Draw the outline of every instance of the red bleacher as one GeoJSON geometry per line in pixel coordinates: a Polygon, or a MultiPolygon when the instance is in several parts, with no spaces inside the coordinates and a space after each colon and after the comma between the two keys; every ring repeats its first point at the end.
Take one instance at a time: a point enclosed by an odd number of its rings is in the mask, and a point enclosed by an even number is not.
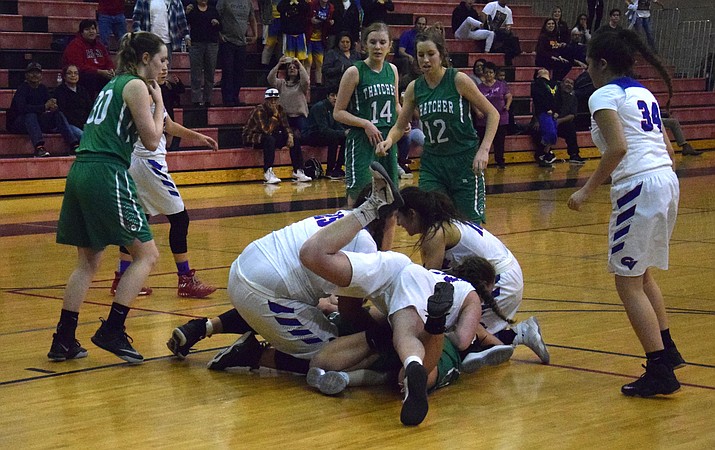
{"type": "MultiPolygon", "coordinates": [[[[0,14],[0,51],[22,53],[25,63],[38,59],[59,61],[59,54],[50,50],[50,45],[55,37],[75,34],[79,20],[95,16],[96,3],[61,0],[17,0],[17,14],[0,14]],[[46,19],[46,31],[25,30],[27,19],[46,19]]],[[[27,136],[11,134],[6,131],[6,111],[10,105],[14,90],[11,84],[23,68],[2,66],[0,77],[0,180],[64,177],[73,158],[61,156],[66,149],[60,135],[47,134],[46,147],[53,156],[48,158],[29,158],[34,152],[27,136]]],[[[472,64],[480,57],[501,65],[505,62],[502,54],[482,54],[483,42],[461,41],[454,40],[451,25],[451,13],[456,4],[429,0],[395,0],[395,14],[410,15],[391,28],[394,39],[410,27],[416,15],[426,15],[429,25],[439,21],[445,26],[450,54],[460,55],[461,70],[470,74],[472,64]]],[[[675,79],[671,113],[681,121],[687,137],[691,140],[715,138],[715,92],[706,92],[704,79],[675,79]]],[[[261,151],[245,148],[223,148],[217,152],[196,149],[198,143],[182,139],[182,151],[170,153],[168,162],[174,171],[261,167],[262,163],[261,151]]],[[[514,5],[515,32],[520,38],[524,54],[514,59],[514,82],[508,83],[515,98],[528,104],[530,85],[535,67],[533,52],[543,18],[533,15],[529,5],[514,5]]],[[[221,106],[220,88],[214,90],[211,107],[206,113],[206,126],[196,130],[218,139],[221,132],[240,133],[240,125],[245,123],[254,105],[263,101],[264,86],[242,87],[240,100],[249,106],[231,108],[221,106]]],[[[182,124],[196,111],[190,106],[190,75],[188,54],[176,52],[173,59],[173,71],[187,87],[187,91],[182,97],[182,107],[175,109],[175,119],[182,124]]],[[[530,161],[533,145],[529,136],[508,136],[507,141],[508,161],[530,161]]],[[[647,65],[638,65],[636,71],[640,81],[655,93],[661,103],[666,102],[665,85],[655,70],[647,65]]],[[[44,64],[43,81],[49,88],[55,85],[59,65],[44,64]]],[[[316,156],[324,160],[325,150],[320,148],[303,148],[307,156],[316,156]]],[[[584,147],[593,147],[588,132],[579,132],[579,144],[584,147]]],[[[289,164],[289,155],[278,152],[277,164],[289,164]]],[[[528,115],[519,115],[517,121],[522,122],[530,120],[528,115]]],[[[258,46],[248,47],[249,54],[259,52],[258,46]]],[[[573,69],[570,75],[575,78],[583,69],[573,69]]],[[[217,69],[216,80],[221,78],[221,71],[217,69]]],[[[565,148],[562,141],[556,148],[565,148]]],[[[247,67],[256,71],[260,67],[247,67]]],[[[128,19],[128,30],[132,22],[128,19]]]]}

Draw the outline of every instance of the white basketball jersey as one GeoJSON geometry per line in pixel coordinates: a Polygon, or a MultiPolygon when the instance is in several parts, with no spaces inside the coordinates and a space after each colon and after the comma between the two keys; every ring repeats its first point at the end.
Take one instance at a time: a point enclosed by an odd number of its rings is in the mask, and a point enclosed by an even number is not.
{"type": "MultiPolygon", "coordinates": [[[[333,214],[319,215],[305,219],[273,232],[254,242],[254,245],[258,248],[275,272],[282,280],[287,290],[286,297],[311,303],[317,303],[317,299],[335,291],[337,287],[333,284],[323,279],[301,265],[299,253],[303,244],[322,227],[326,226],[345,215],[346,211],[339,211],[333,214]]],[[[366,230],[361,230],[343,250],[360,253],[372,253],[377,252],[377,245],[370,235],[366,230]]],[[[242,260],[242,265],[247,262],[242,260]]]]}
{"type": "Polygon", "coordinates": [[[672,163],[664,142],[659,106],[653,94],[634,79],[624,77],[612,81],[594,92],[589,99],[589,107],[592,117],[592,124],[591,133],[594,142],[602,153],[607,149],[606,140],[592,116],[598,111],[605,109],[612,110],[617,112],[622,124],[627,145],[627,152],[611,175],[614,184],[630,176],[666,167],[672,167],[672,163]]]}
{"type": "Polygon", "coordinates": [[[478,256],[486,259],[494,266],[498,273],[500,272],[499,268],[507,265],[511,263],[513,259],[513,255],[504,244],[487,230],[475,224],[456,221],[450,222],[460,231],[461,237],[458,243],[453,247],[445,251],[445,257],[450,267],[454,267],[467,257],[474,256],[478,256]]]}
{"type": "MultiPolygon", "coordinates": [[[[159,146],[158,144],[156,151],[150,151],[145,148],[140,138],[138,138],[134,145],[134,149],[133,153],[137,156],[146,159],[150,158],[157,159],[165,159],[167,151],[166,146],[167,141],[166,136],[163,132],[160,138],[159,146]]],[[[155,110],[155,104],[151,104],[152,117],[155,110]]],[[[163,116],[165,121],[168,115],[165,109],[163,116]]]]}

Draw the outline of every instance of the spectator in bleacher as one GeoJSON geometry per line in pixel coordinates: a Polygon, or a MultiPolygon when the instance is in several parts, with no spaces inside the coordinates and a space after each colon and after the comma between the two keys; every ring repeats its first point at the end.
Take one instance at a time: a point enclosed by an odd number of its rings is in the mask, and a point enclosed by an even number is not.
{"type": "Polygon", "coordinates": [[[298,152],[302,153],[301,148],[301,133],[307,119],[308,111],[307,97],[310,81],[308,72],[298,59],[286,56],[282,56],[278,63],[269,73],[267,77],[268,84],[278,90],[280,95],[279,102],[287,116],[298,152]],[[278,72],[283,68],[284,78],[278,78],[278,72]]]}
{"type": "Polygon", "coordinates": [[[576,22],[574,26],[571,30],[571,34],[574,30],[579,32],[581,36],[581,43],[585,45],[591,38],[591,32],[588,26],[588,16],[585,14],[579,14],[577,18],[576,22]]]}
{"type": "Polygon", "coordinates": [[[426,17],[422,16],[417,16],[414,23],[414,27],[402,33],[399,40],[398,49],[393,58],[393,62],[401,75],[400,80],[400,89],[406,87],[409,82],[418,77],[421,73],[414,62],[416,57],[415,40],[417,33],[425,29],[427,25],[426,17]]]}
{"type": "Polygon", "coordinates": [[[269,66],[275,53],[282,54],[282,36],[280,14],[278,11],[277,6],[280,0],[263,0],[258,4],[270,3],[270,12],[271,18],[268,24],[263,26],[263,42],[264,46],[262,51],[261,62],[264,66],[269,66]]]}
{"type": "Polygon", "coordinates": [[[473,70],[469,77],[474,81],[477,86],[484,82],[484,67],[487,62],[486,59],[480,58],[475,61],[473,66],[473,70]]]}
{"type": "Polygon", "coordinates": [[[559,87],[557,80],[552,80],[548,69],[542,67],[535,70],[534,79],[531,85],[531,96],[533,105],[535,138],[537,142],[537,149],[534,156],[540,167],[551,167],[551,165],[556,159],[555,155],[551,152],[551,148],[557,141],[557,124],[556,120],[559,115],[559,97],[558,93],[559,87]]]}
{"type": "Polygon", "coordinates": [[[581,165],[585,164],[585,159],[580,156],[580,150],[577,139],[576,118],[578,111],[578,101],[574,92],[574,79],[566,78],[560,83],[559,96],[559,116],[556,120],[557,124],[557,135],[565,140],[569,157],[568,161],[572,164],[581,165]]]}
{"type": "Polygon", "coordinates": [[[341,79],[344,72],[356,62],[360,60],[360,55],[355,49],[350,33],[344,31],[339,34],[335,48],[331,49],[325,57],[323,64],[323,70],[324,82],[327,89],[337,91],[341,79]]]}
{"type": "MultiPolygon", "coordinates": [[[[506,82],[497,80],[496,75],[497,68],[494,63],[488,62],[483,65],[484,81],[477,86],[479,90],[495,108],[499,114],[499,121],[496,133],[493,141],[494,153],[494,158],[498,168],[505,169],[505,164],[504,154],[505,148],[505,139],[508,131],[509,123],[509,111],[511,107],[512,99],[512,95],[506,82]]],[[[486,115],[477,109],[475,116],[475,128],[479,136],[484,136],[487,126],[486,115]]]]}
{"type": "Polygon", "coordinates": [[[14,133],[28,134],[34,148],[35,156],[40,157],[50,156],[46,149],[43,132],[59,132],[73,152],[79,144],[80,135],[73,131],[63,113],[59,110],[56,99],[50,97],[47,87],[41,83],[42,75],[42,68],[39,63],[33,62],[26,67],[25,80],[15,91],[7,117],[8,130],[14,133]]]}
{"type": "MultiPolygon", "coordinates": [[[[180,106],[181,102],[180,97],[185,91],[185,86],[181,80],[174,74],[162,77],[159,87],[160,87],[165,110],[170,118],[174,121],[174,109],[180,106]]],[[[169,150],[177,150],[180,145],[180,138],[175,136],[167,146],[169,150]]]]}
{"type": "Polygon", "coordinates": [[[240,106],[239,98],[240,90],[243,84],[244,72],[246,64],[246,45],[254,43],[257,37],[257,24],[251,0],[219,0],[217,6],[222,28],[220,36],[221,42],[219,52],[220,66],[222,70],[221,90],[223,106],[240,106]]]}
{"type": "Polygon", "coordinates": [[[190,27],[191,45],[189,51],[191,74],[191,100],[195,106],[210,106],[213,89],[219,42],[219,35],[221,26],[217,9],[206,0],[197,0],[196,6],[190,9],[186,16],[190,27]]]}
{"type": "Polygon", "coordinates": [[[479,14],[473,8],[474,4],[474,0],[462,0],[459,4],[452,12],[451,23],[455,38],[459,40],[485,40],[485,47],[484,52],[490,53],[495,37],[495,32],[489,30],[479,18],[479,14]]]}
{"type": "Polygon", "coordinates": [[[658,0],[632,0],[625,0],[628,4],[629,28],[633,28],[637,31],[643,32],[649,45],[653,51],[657,53],[657,49],[651,26],[651,3],[658,3],[658,0]]]}
{"type": "Polygon", "coordinates": [[[364,28],[375,22],[381,22],[388,23],[388,13],[394,11],[394,5],[392,0],[361,0],[361,3],[364,15],[363,16],[362,27],[364,28]]]}
{"type": "Polygon", "coordinates": [[[562,50],[566,47],[565,43],[559,41],[556,32],[556,21],[552,18],[547,18],[543,25],[536,46],[536,56],[535,61],[537,66],[541,66],[553,72],[553,78],[556,82],[562,80],[571,69],[572,63],[562,56],[562,50]]]}
{"type": "Polygon", "coordinates": [[[264,179],[267,184],[278,184],[282,180],[276,176],[273,169],[276,148],[285,147],[289,148],[293,170],[292,177],[295,181],[307,182],[312,180],[304,174],[302,152],[295,144],[293,134],[286,114],[279,102],[280,93],[276,88],[270,88],[266,90],[263,103],[256,106],[252,112],[243,130],[243,140],[244,144],[252,145],[256,148],[263,148],[263,161],[264,179]]]}
{"type": "Polygon", "coordinates": [[[83,19],[79,25],[79,31],[75,38],[65,48],[62,59],[63,66],[74,65],[78,67],[80,74],[79,84],[86,88],[94,99],[107,82],[115,75],[113,61],[107,49],[97,38],[97,22],[92,19],[83,19]]]}
{"type": "Polygon", "coordinates": [[[169,59],[169,68],[171,68],[172,52],[181,50],[183,39],[189,46],[191,41],[184,7],[181,0],[137,0],[135,4],[132,17],[133,21],[133,31],[146,31],[151,32],[160,37],[165,44],[167,48],[169,59]]]}
{"type": "Polygon", "coordinates": [[[620,9],[614,7],[609,13],[609,21],[606,27],[598,29],[602,31],[608,30],[617,31],[623,28],[620,24],[622,13],[620,9]]]}
{"type": "MultiPolygon", "coordinates": [[[[415,108],[410,122],[409,129],[405,131],[404,135],[397,141],[398,155],[398,171],[401,179],[407,179],[414,178],[410,166],[411,160],[408,158],[413,148],[417,153],[421,155],[424,145],[425,137],[420,119],[419,112],[415,108]]],[[[400,95],[401,104],[404,104],[404,91],[400,95]]]]}
{"type": "Polygon", "coordinates": [[[507,6],[508,0],[498,0],[486,4],[481,13],[481,21],[488,24],[488,29],[495,32],[495,43],[490,51],[505,54],[505,64],[510,67],[513,62],[513,58],[521,54],[521,49],[519,39],[512,31],[513,21],[512,9],[507,6]]]}
{"type": "Polygon", "coordinates": [[[328,34],[330,34],[334,20],[333,21],[334,6],[327,0],[313,0],[311,6],[312,16],[309,29],[308,50],[308,65],[307,69],[310,73],[312,67],[315,71],[315,84],[321,87],[323,83],[322,70],[328,34]]]}
{"type": "MultiPolygon", "coordinates": [[[[359,51],[360,33],[361,29],[360,20],[360,5],[358,0],[331,0],[334,6],[334,19],[333,32],[335,36],[340,36],[343,31],[349,33],[352,42],[359,51]]],[[[338,45],[328,41],[329,48],[338,45]]]]}
{"type": "Polygon", "coordinates": [[[126,19],[124,7],[125,0],[98,0],[97,16],[98,28],[100,40],[105,47],[109,48],[109,38],[113,33],[119,43],[126,31],[126,19]]]}
{"type": "Polygon", "coordinates": [[[560,6],[556,6],[552,11],[551,18],[555,19],[556,25],[555,33],[558,41],[562,43],[568,43],[570,39],[570,28],[566,22],[562,18],[562,10],[560,6]]]}
{"type": "Polygon", "coordinates": [[[342,124],[336,121],[333,116],[333,112],[337,96],[337,84],[330,89],[326,98],[316,103],[311,107],[305,127],[303,130],[303,141],[306,145],[319,146],[327,146],[327,158],[326,177],[336,180],[345,178],[345,174],[343,167],[345,160],[344,146],[348,131],[342,124]]]}
{"type": "Polygon", "coordinates": [[[570,62],[572,66],[577,66],[583,68],[587,68],[586,57],[587,45],[583,43],[583,34],[575,27],[571,32],[571,40],[561,51],[561,56],[570,62]]]}
{"type": "Polygon", "coordinates": [[[83,86],[77,85],[80,77],[78,68],[73,65],[63,68],[63,82],[54,90],[54,97],[60,110],[65,116],[69,124],[74,129],[75,133],[81,136],[84,125],[93,106],[94,99],[83,86]]]}
{"type": "Polygon", "coordinates": [[[281,0],[278,5],[278,10],[281,15],[281,28],[283,35],[283,55],[300,60],[303,65],[307,64],[308,52],[306,35],[311,18],[312,10],[310,6],[306,0],[281,0]]]}
{"type": "Polygon", "coordinates": [[[604,0],[588,0],[588,28],[591,30],[596,31],[599,29],[603,14],[604,4],[604,0]]]}
{"type": "Polygon", "coordinates": [[[681,147],[682,151],[682,155],[687,156],[687,155],[694,156],[702,155],[702,151],[695,150],[687,141],[683,133],[680,123],[676,117],[672,117],[669,110],[661,110],[661,117],[662,125],[671,131],[676,141],[677,145],[681,147]]]}

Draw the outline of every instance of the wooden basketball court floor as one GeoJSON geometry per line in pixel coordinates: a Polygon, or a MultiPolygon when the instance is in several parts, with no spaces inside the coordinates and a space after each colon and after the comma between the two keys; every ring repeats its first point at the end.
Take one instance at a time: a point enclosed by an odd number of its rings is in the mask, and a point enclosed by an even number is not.
{"type": "MultiPolygon", "coordinates": [[[[711,285],[715,275],[715,152],[698,157],[676,158],[681,185],[679,218],[671,244],[670,271],[655,273],[669,307],[672,333],[688,365],[677,372],[683,389],[668,398],[640,399],[622,397],[619,387],[641,375],[642,352],[615,292],[612,276],[605,269],[609,199],[605,185],[580,214],[565,207],[569,196],[597,166],[593,160],[580,169],[563,163],[548,171],[529,165],[509,166],[504,172],[489,168],[488,228],[505,242],[521,263],[525,276],[525,297],[517,319],[538,316],[553,364],[545,366],[526,347],[519,347],[509,363],[462,376],[456,383],[431,395],[429,416],[417,429],[399,424],[400,396],[386,387],[352,388],[335,398],[323,396],[306,386],[302,377],[267,371],[235,373],[209,371],[204,366],[217,350],[231,343],[237,336],[218,335],[200,342],[186,361],[171,359],[165,345],[173,328],[192,318],[218,315],[231,307],[225,291],[229,265],[249,242],[298,219],[338,208],[343,194],[341,182],[320,181],[300,186],[284,181],[273,193],[259,183],[189,187],[182,189],[192,220],[189,241],[191,261],[202,279],[222,287],[208,299],[194,300],[176,298],[176,276],[168,245],[166,222],[153,226],[162,259],[148,281],[155,294],[136,300],[126,327],[146,362],[132,367],[89,342],[113,298],[108,293],[116,263],[116,249],[108,248],[101,271],[81,312],[77,337],[89,351],[88,358],[56,364],[45,359],[60,309],[64,284],[75,263],[75,249],[54,244],[54,226],[62,197],[56,195],[1,198],[0,207],[0,448],[410,448],[715,448],[715,294],[711,285]]],[[[399,229],[396,248],[417,258],[412,249],[413,240],[399,229]]],[[[417,184],[416,178],[402,183],[417,184]]]]}

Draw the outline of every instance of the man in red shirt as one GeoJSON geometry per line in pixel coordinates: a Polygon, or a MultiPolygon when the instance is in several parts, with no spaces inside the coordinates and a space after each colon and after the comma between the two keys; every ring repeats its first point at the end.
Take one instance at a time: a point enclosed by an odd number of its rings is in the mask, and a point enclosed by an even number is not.
{"type": "Polygon", "coordinates": [[[67,45],[63,55],[63,66],[76,65],[80,73],[79,85],[83,85],[90,93],[93,99],[104,86],[114,75],[114,64],[106,48],[97,38],[97,21],[90,19],[85,19],[80,22],[78,35],[67,45]]]}

